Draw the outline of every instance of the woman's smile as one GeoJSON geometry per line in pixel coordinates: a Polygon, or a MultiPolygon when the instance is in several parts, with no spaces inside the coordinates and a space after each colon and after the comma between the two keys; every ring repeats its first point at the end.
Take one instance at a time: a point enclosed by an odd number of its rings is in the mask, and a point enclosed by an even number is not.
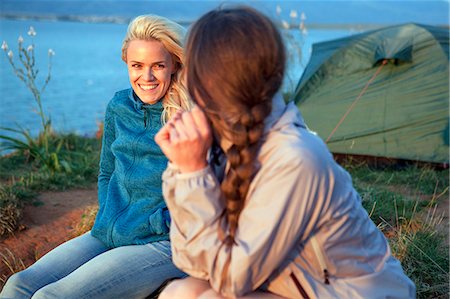
{"type": "Polygon", "coordinates": [[[160,41],[152,40],[134,40],[129,43],[127,51],[127,63],[130,81],[133,89],[142,102],[149,104],[155,104],[165,96],[171,83],[171,77],[175,70],[171,55],[160,41]]]}

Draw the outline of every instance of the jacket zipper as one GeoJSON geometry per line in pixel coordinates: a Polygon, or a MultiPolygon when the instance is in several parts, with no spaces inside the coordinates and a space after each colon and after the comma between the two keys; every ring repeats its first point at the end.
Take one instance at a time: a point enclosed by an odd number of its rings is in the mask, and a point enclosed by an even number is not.
{"type": "Polygon", "coordinates": [[[144,122],[144,127],[146,130],[147,126],[148,117],[147,115],[148,111],[147,113],[147,109],[144,108],[143,111],[144,109],[144,120],[143,118],[144,122]]]}
{"type": "Polygon", "coordinates": [[[291,272],[290,276],[297,288],[300,293],[304,299],[310,299],[310,298],[304,289],[295,275],[291,272]]]}
{"type": "MultiPolygon", "coordinates": [[[[122,210],[117,213],[115,218],[110,228],[110,240],[111,244],[115,247],[115,243],[113,239],[113,231],[115,224],[122,214],[127,210],[131,203],[131,197],[130,195],[130,200],[126,206],[122,210]]],[[[136,140],[135,144],[137,144],[140,139],[147,133],[147,111],[144,107],[144,131],[134,140],[136,140]]],[[[128,169],[129,173],[130,174],[125,177],[127,177],[132,174],[131,173],[134,166],[134,162],[133,161],[133,165],[128,169]]],[[[125,186],[125,190],[126,188],[128,195],[129,193],[128,188],[129,187],[125,186]]],[[[135,155],[134,151],[133,149],[133,154],[135,155]]],[[[124,181],[124,185],[126,185],[126,184],[124,181]]]]}
{"type": "Polygon", "coordinates": [[[328,285],[330,284],[329,279],[329,274],[326,265],[324,255],[322,251],[316,238],[316,236],[312,236],[311,239],[311,244],[317,258],[322,271],[323,271],[324,275],[324,283],[328,285]]]}

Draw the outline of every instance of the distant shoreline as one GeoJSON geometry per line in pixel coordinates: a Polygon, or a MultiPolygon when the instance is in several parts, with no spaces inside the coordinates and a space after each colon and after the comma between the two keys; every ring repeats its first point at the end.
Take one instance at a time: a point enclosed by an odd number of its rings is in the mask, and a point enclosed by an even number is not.
{"type": "MultiPolygon", "coordinates": [[[[0,19],[15,20],[55,21],[77,22],[86,23],[103,23],[124,24],[128,24],[134,17],[114,16],[96,16],[64,15],[31,15],[0,13],[0,19]]],[[[337,24],[315,23],[305,25],[309,29],[339,30],[365,30],[376,29],[382,27],[389,26],[395,24],[337,24]]],[[[189,26],[194,20],[190,21],[186,20],[173,20],[184,26],[189,26]]],[[[293,25],[292,28],[298,28],[298,25],[293,25]]]]}

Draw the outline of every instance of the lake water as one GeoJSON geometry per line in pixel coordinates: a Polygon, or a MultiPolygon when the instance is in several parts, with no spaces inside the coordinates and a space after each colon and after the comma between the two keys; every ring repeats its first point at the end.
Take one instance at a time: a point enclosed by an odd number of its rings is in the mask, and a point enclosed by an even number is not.
{"type": "MultiPolygon", "coordinates": [[[[51,116],[53,127],[61,132],[75,132],[79,134],[93,135],[98,123],[102,121],[107,103],[117,90],[129,87],[128,77],[125,64],[120,60],[120,51],[122,39],[125,34],[128,20],[136,15],[150,13],[158,14],[188,25],[205,12],[222,4],[246,4],[254,7],[278,21],[282,19],[289,20],[291,9],[307,14],[306,24],[309,34],[304,38],[302,66],[297,62],[289,62],[289,76],[293,85],[297,82],[308,60],[312,43],[334,39],[356,33],[350,30],[317,29],[339,25],[358,24],[357,26],[372,24],[384,25],[409,22],[415,22],[433,25],[448,24],[449,1],[416,1],[372,0],[364,1],[348,0],[336,1],[322,0],[306,1],[284,0],[192,0],[186,1],[167,0],[0,0],[0,44],[4,39],[17,56],[17,37],[23,35],[25,48],[31,42],[27,33],[31,25],[38,32],[34,39],[37,67],[40,71],[37,81],[42,84],[47,74],[48,48],[53,49],[56,54],[53,59],[51,80],[42,98],[45,112],[51,116]],[[278,4],[282,9],[280,16],[275,15],[278,4]],[[85,22],[67,21],[77,19],[85,22]],[[100,20],[104,23],[91,23],[100,20]]],[[[18,124],[27,128],[35,135],[40,129],[39,118],[36,113],[36,105],[31,93],[14,74],[5,53],[0,50],[0,127],[13,127],[18,124]]],[[[290,30],[292,34],[299,37],[299,30],[290,30]]]]}
{"type": "MultiPolygon", "coordinates": [[[[38,86],[42,86],[47,75],[48,61],[48,49],[52,49],[56,54],[52,59],[51,79],[42,97],[42,102],[46,113],[51,116],[53,127],[60,132],[73,132],[84,135],[93,135],[97,129],[97,124],[103,120],[106,105],[116,91],[130,86],[125,64],[120,59],[121,43],[127,29],[127,24],[69,22],[60,21],[10,20],[0,19],[0,42],[5,40],[15,54],[15,60],[18,65],[17,56],[17,40],[19,35],[23,35],[25,48],[32,42],[27,33],[31,25],[38,33],[34,38],[37,68],[40,70],[38,76],[38,86]]],[[[17,124],[29,129],[35,135],[40,129],[40,120],[36,112],[36,104],[31,93],[19,79],[15,76],[4,52],[0,50],[0,127],[13,127],[17,124]]],[[[312,43],[333,39],[355,33],[349,30],[331,30],[309,29],[303,49],[303,64],[308,60],[312,43]]],[[[294,82],[298,81],[303,68],[298,63],[291,67],[290,76],[294,82]]],[[[292,31],[298,36],[298,32],[292,31]]]]}
{"type": "MultiPolygon", "coordinates": [[[[116,90],[127,88],[129,84],[125,65],[120,58],[120,50],[122,37],[126,29],[125,25],[38,21],[23,21],[1,20],[1,39],[7,41],[10,47],[17,56],[17,39],[19,35],[23,35],[25,48],[31,41],[27,33],[30,26],[34,27],[38,35],[34,37],[37,68],[41,71],[38,75],[38,86],[42,86],[47,75],[48,61],[48,48],[53,49],[56,54],[52,59],[51,79],[42,97],[44,109],[51,117],[54,128],[60,131],[84,134],[92,134],[96,129],[98,122],[102,120],[106,104],[116,90]]],[[[3,50],[0,54],[0,95],[1,99],[0,114],[1,127],[10,127],[17,123],[28,128],[33,132],[39,131],[39,118],[35,112],[37,107],[31,93],[25,86],[14,74],[3,50]]]]}

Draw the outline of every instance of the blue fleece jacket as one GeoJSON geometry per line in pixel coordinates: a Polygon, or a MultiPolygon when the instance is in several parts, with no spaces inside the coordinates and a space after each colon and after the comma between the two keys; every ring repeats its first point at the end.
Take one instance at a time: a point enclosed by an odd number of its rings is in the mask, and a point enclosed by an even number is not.
{"type": "Polygon", "coordinates": [[[161,175],[167,165],[167,160],[159,147],[154,141],[154,137],[161,127],[161,114],[163,110],[161,101],[153,105],[144,104],[130,88],[117,92],[108,105],[105,116],[104,129],[98,183],[98,190],[99,210],[91,234],[110,248],[127,245],[142,244],[169,239],[170,216],[162,196],[161,183],[161,175]]]}

